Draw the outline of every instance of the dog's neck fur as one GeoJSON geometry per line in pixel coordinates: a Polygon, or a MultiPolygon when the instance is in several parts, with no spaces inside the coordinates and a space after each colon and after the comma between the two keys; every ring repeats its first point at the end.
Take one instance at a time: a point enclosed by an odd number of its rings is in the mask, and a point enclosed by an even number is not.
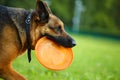
{"type": "Polygon", "coordinates": [[[13,21],[17,28],[20,28],[17,30],[20,30],[20,32],[24,32],[25,28],[25,22],[27,15],[31,12],[21,8],[17,8],[7,7],[8,13],[13,21]]]}
{"type": "MultiPolygon", "coordinates": [[[[23,36],[25,36],[25,39],[27,38],[25,31],[26,33],[25,29],[26,31],[26,25],[25,21],[27,17],[31,12],[27,10],[21,8],[17,8],[7,7],[8,13],[10,16],[12,20],[17,28],[17,30],[20,30],[18,31],[21,38],[22,39],[23,36]]],[[[22,51],[24,51],[28,48],[27,41],[28,40],[21,40],[20,40],[22,44],[21,43],[22,49],[22,51]],[[23,42],[24,41],[26,42],[23,42]]]]}

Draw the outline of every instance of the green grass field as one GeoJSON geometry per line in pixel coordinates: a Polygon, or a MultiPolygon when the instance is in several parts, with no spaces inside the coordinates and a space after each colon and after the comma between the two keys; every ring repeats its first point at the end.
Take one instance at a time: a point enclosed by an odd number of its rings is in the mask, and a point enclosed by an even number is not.
{"type": "Polygon", "coordinates": [[[72,35],[76,41],[77,42],[77,46],[73,48],[74,55],[74,59],[71,66],[67,69],[62,71],[52,71],[45,68],[41,65],[40,65],[36,59],[34,52],[32,52],[32,62],[30,63],[28,63],[27,59],[27,55],[25,54],[16,59],[16,60],[13,64],[14,68],[27,78],[29,80],[120,80],[120,41],[111,39],[95,37],[80,35],[72,35]]]}

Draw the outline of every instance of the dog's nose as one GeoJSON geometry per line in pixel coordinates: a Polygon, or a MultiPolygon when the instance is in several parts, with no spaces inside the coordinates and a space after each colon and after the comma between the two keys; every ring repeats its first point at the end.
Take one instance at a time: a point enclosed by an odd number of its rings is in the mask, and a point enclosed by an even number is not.
{"type": "Polygon", "coordinates": [[[76,45],[76,41],[74,40],[72,40],[72,46],[75,46],[76,45]]]}

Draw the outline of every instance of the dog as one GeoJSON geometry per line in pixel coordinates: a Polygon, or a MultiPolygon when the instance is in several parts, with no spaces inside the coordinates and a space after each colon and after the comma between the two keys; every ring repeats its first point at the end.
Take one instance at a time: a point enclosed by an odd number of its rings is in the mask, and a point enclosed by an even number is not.
{"type": "Polygon", "coordinates": [[[2,6],[0,6],[0,78],[7,80],[26,80],[26,79],[12,68],[12,63],[18,56],[22,54],[28,49],[29,49],[29,52],[31,48],[33,51],[38,40],[44,36],[48,37],[47,38],[52,40],[65,47],[66,47],[70,48],[76,45],[75,40],[70,37],[65,31],[63,22],[57,17],[54,15],[53,14],[48,6],[45,1],[39,0],[37,0],[36,3],[36,9],[34,10],[26,10],[21,8],[17,8],[2,6]]]}

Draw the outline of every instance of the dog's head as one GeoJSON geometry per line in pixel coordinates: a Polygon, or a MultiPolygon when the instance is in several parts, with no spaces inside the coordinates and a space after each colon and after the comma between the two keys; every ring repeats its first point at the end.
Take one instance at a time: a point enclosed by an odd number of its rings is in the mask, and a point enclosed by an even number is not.
{"type": "Polygon", "coordinates": [[[66,33],[64,29],[64,25],[62,21],[54,15],[53,15],[51,11],[45,2],[41,1],[42,0],[37,0],[36,6],[36,10],[37,11],[33,12],[32,21],[32,28],[34,25],[34,28],[31,35],[34,37],[32,39],[34,43],[32,44],[35,45],[37,41],[37,40],[44,36],[45,36],[50,39],[56,42],[65,47],[69,47],[70,48],[76,45],[75,39],[74,41],[67,33],[66,33]]]}

